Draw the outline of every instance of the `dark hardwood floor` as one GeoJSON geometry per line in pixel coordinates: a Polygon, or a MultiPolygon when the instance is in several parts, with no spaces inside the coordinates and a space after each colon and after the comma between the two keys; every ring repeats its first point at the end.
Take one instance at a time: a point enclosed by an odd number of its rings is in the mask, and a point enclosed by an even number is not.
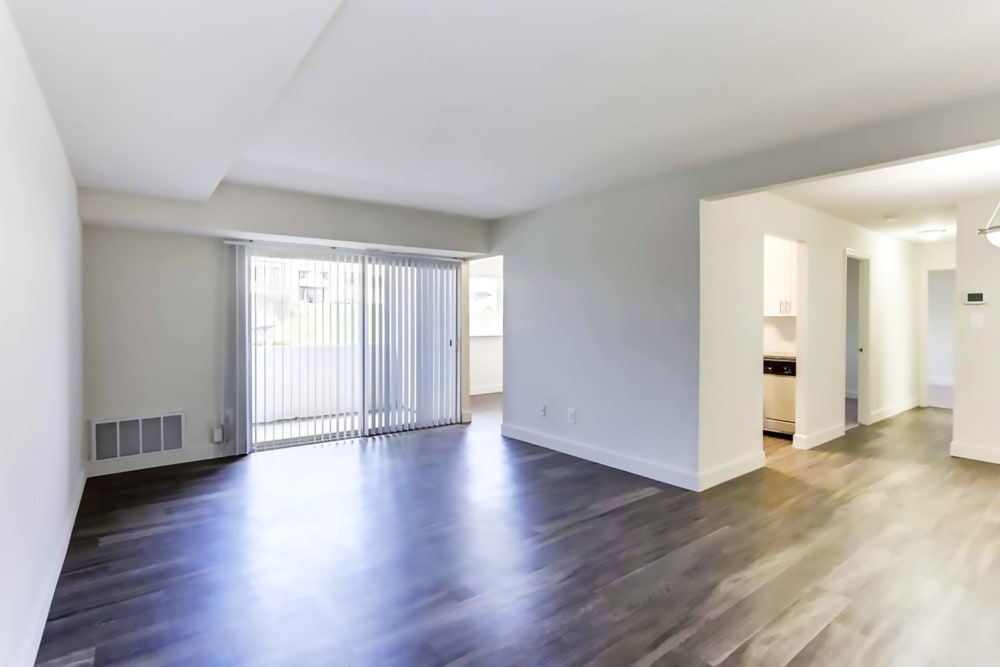
{"type": "Polygon", "coordinates": [[[950,412],[917,409],[872,427],[858,427],[834,443],[806,453],[767,439],[768,467],[702,494],[691,493],[498,436],[496,398],[477,400],[477,424],[367,440],[260,453],[240,460],[194,464],[89,480],[38,658],[48,665],[714,665],[978,665],[997,664],[1000,647],[1000,467],[949,458],[950,412]]]}

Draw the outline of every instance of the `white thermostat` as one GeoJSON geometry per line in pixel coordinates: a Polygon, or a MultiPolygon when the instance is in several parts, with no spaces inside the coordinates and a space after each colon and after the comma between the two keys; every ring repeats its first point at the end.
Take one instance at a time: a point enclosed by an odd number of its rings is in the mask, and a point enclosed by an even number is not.
{"type": "Polygon", "coordinates": [[[986,303],[984,297],[984,293],[965,293],[963,303],[970,305],[982,305],[986,303]]]}

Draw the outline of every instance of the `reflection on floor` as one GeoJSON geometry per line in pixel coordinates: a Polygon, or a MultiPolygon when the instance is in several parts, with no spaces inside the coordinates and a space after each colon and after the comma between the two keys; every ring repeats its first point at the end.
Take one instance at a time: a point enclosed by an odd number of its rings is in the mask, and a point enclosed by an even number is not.
{"type": "Polygon", "coordinates": [[[1000,467],[950,458],[951,411],[918,408],[806,452],[784,445],[769,447],[766,467],[699,495],[499,436],[499,409],[481,409],[472,426],[452,426],[398,435],[271,451],[226,461],[205,462],[89,479],[38,657],[59,665],[510,665],[514,664],[775,665],[995,665],[1000,641],[1000,467]]]}
{"type": "Polygon", "coordinates": [[[858,399],[849,397],[845,399],[845,427],[848,429],[858,426],[858,399]]]}

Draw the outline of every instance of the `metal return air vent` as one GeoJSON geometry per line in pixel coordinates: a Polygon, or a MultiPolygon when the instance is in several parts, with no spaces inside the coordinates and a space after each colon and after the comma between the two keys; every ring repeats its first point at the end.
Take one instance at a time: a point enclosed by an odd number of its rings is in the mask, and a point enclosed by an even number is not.
{"type": "Polygon", "coordinates": [[[112,420],[95,420],[91,422],[92,461],[102,461],[180,449],[183,445],[184,424],[183,413],[173,413],[147,417],[112,420]]]}

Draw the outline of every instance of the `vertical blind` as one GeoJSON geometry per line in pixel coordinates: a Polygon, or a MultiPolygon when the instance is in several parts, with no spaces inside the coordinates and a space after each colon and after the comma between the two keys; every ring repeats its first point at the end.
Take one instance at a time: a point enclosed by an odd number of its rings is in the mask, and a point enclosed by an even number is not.
{"type": "Polygon", "coordinates": [[[253,247],[247,254],[247,284],[248,376],[246,384],[249,405],[251,447],[259,449],[394,432],[459,422],[458,348],[458,265],[448,261],[387,255],[369,255],[329,250],[274,249],[253,247]]]}
{"type": "Polygon", "coordinates": [[[459,265],[451,262],[392,256],[366,257],[366,306],[367,344],[365,348],[366,400],[370,415],[369,433],[378,434],[456,423],[459,419],[457,342],[459,265]]]}

